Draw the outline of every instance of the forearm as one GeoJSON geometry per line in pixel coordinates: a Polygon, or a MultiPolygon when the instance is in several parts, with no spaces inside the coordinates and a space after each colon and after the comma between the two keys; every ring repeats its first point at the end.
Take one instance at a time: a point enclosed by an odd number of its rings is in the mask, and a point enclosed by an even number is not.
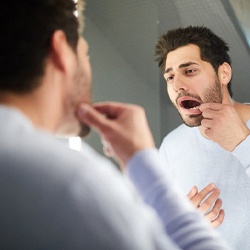
{"type": "Polygon", "coordinates": [[[203,220],[198,212],[194,210],[190,203],[182,197],[174,187],[174,182],[169,177],[165,169],[161,167],[157,150],[145,150],[138,153],[129,161],[127,170],[130,178],[139,192],[142,196],[145,202],[154,208],[161,219],[167,233],[182,249],[224,249],[224,242],[217,238],[214,231],[203,220]]]}

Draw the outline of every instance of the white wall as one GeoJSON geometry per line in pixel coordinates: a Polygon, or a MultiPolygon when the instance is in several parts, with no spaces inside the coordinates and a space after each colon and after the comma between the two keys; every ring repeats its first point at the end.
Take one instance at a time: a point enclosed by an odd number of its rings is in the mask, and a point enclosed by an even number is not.
{"type": "MultiPolygon", "coordinates": [[[[93,92],[93,100],[96,102],[110,100],[115,101],[128,102],[138,104],[144,107],[146,111],[151,129],[157,145],[158,146],[161,140],[160,131],[160,109],[158,75],[157,73],[155,77],[155,84],[148,83],[138,75],[136,71],[112,45],[107,38],[91,21],[87,16],[86,21],[86,28],[84,34],[85,39],[88,41],[90,48],[89,52],[93,73],[93,84],[92,88],[93,92]]],[[[95,133],[91,133],[86,139],[92,146],[100,152],[102,152],[102,147],[99,138],[95,133]]]]}

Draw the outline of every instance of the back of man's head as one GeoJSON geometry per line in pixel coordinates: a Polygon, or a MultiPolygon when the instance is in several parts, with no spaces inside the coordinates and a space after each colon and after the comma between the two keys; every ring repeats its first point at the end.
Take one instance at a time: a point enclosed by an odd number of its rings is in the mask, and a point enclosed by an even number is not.
{"type": "Polygon", "coordinates": [[[64,31],[68,42],[74,51],[76,48],[78,37],[78,21],[75,15],[76,8],[76,4],[74,0],[15,0],[13,1],[2,1],[0,4],[0,23],[1,27],[0,40],[0,91],[11,91],[17,93],[25,93],[37,87],[39,83],[39,79],[43,74],[45,61],[50,49],[50,39],[54,31],[59,29],[64,31]]]}

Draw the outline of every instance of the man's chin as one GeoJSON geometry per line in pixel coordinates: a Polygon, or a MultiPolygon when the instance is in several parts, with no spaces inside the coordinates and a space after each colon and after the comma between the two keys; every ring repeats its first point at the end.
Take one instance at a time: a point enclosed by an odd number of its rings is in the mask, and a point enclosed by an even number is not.
{"type": "Polygon", "coordinates": [[[194,123],[190,123],[184,122],[185,125],[192,128],[193,127],[198,127],[202,124],[194,123]]]}
{"type": "Polygon", "coordinates": [[[189,116],[185,118],[184,118],[181,116],[182,119],[184,124],[188,126],[189,127],[197,127],[201,125],[202,115],[193,115],[189,116]]]}
{"type": "Polygon", "coordinates": [[[91,129],[90,127],[85,124],[82,124],[81,122],[80,126],[80,130],[78,134],[79,137],[84,138],[85,137],[90,133],[91,129]]]}

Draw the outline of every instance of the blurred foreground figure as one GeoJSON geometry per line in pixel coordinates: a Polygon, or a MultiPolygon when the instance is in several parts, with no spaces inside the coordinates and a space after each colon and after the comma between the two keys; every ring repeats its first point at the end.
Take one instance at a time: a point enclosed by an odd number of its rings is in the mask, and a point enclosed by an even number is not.
{"type": "Polygon", "coordinates": [[[76,8],[73,0],[19,0],[17,1],[2,1],[0,8],[0,23],[1,27],[0,44],[0,120],[0,195],[1,199],[0,214],[0,249],[7,249],[139,249],[228,249],[226,245],[203,220],[187,201],[182,200],[160,164],[151,134],[149,130],[143,109],[137,106],[114,103],[107,103],[91,105],[91,72],[88,56],[88,46],[85,40],[79,37],[79,21],[74,14],[76,8]],[[131,185],[121,172],[116,169],[109,160],[99,155],[85,143],[81,153],[68,149],[55,139],[53,135],[86,135],[89,130],[89,125],[97,129],[110,146],[114,155],[136,188],[131,190],[131,185]]]}

